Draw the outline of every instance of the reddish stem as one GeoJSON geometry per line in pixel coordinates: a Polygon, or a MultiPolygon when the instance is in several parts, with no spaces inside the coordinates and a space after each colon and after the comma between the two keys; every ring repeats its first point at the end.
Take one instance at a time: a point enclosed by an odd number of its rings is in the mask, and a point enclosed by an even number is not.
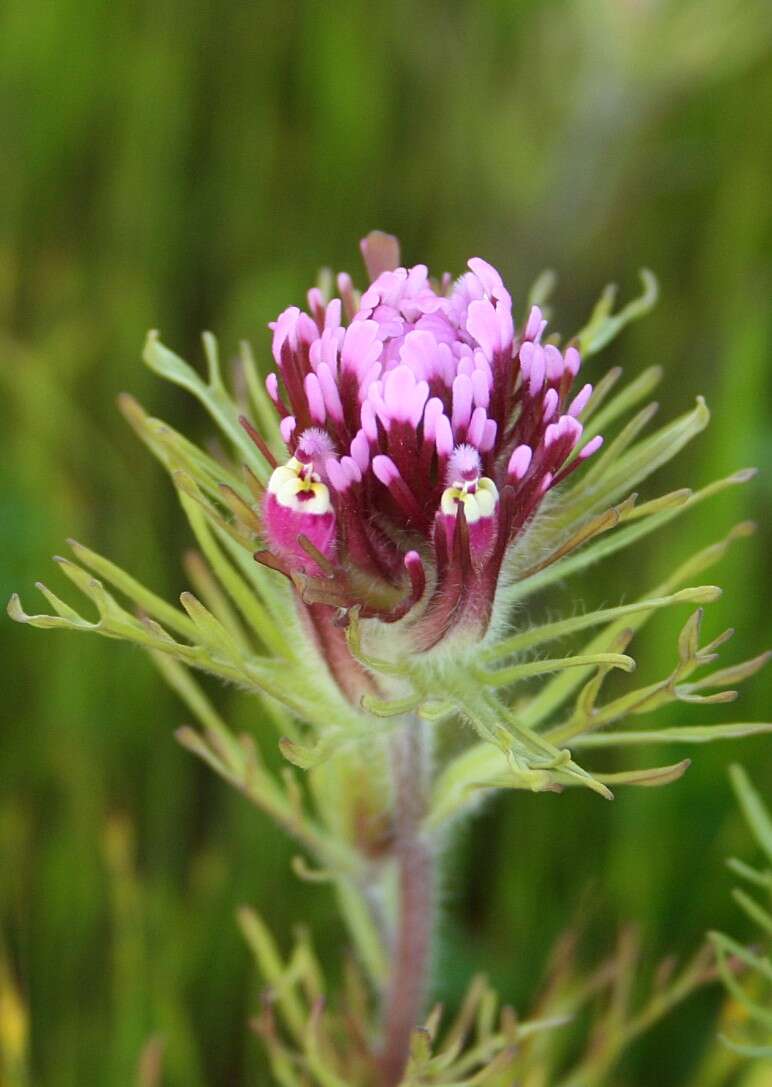
{"type": "Polygon", "coordinates": [[[412,719],[394,735],[392,750],[396,834],[395,851],[398,869],[398,916],[392,963],[392,971],[384,1007],[383,1042],[379,1063],[384,1087],[396,1087],[402,1080],[409,1052],[411,1033],[419,1024],[426,987],[430,955],[434,898],[433,854],[429,844],[422,835],[421,827],[426,805],[426,772],[422,722],[412,719]]]}

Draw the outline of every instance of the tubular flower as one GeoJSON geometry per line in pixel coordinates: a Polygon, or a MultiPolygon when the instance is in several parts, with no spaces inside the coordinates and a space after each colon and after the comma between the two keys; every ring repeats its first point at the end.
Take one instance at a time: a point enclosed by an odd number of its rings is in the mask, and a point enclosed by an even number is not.
{"type": "Polygon", "coordinates": [[[511,299],[497,270],[477,257],[457,282],[431,280],[425,265],[399,268],[396,243],[373,234],[362,245],[367,266],[377,273],[361,297],[354,292],[347,277],[338,277],[341,297],[325,302],[318,288],[308,292],[309,313],[290,306],[272,323],[275,371],[265,383],[277,413],[288,460],[273,469],[262,506],[266,552],[257,556],[294,579],[306,603],[359,609],[360,618],[402,623],[406,653],[428,652],[450,637],[478,640],[488,629],[502,572],[517,565],[518,544],[549,494],[602,445],[600,435],[581,447],[583,428],[579,416],[591,397],[591,385],[576,388],[581,359],[577,347],[543,343],[546,323],[538,306],[533,306],[522,329],[515,329],[511,299]]]}

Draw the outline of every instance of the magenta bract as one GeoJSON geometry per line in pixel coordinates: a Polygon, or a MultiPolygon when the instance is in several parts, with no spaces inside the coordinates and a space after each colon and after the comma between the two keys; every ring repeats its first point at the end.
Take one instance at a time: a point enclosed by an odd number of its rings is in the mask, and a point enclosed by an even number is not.
{"type": "Polygon", "coordinates": [[[309,314],[290,306],[273,322],[273,354],[279,371],[267,377],[267,390],[278,412],[289,459],[271,475],[263,508],[267,554],[258,555],[294,578],[306,603],[359,608],[362,616],[393,622],[407,617],[412,650],[428,651],[460,625],[480,635],[486,631],[503,562],[548,493],[602,443],[598,437],[576,453],[583,432],[578,417],[592,393],[589,385],[572,392],[580,366],[578,349],[542,343],[546,324],[538,307],[533,307],[520,333],[515,329],[511,299],[497,270],[477,257],[458,281],[431,279],[425,266],[400,267],[396,240],[374,233],[361,244],[373,281],[360,297],[346,275],[338,278],[339,297],[326,302],[318,288],[308,292],[309,314]]]}

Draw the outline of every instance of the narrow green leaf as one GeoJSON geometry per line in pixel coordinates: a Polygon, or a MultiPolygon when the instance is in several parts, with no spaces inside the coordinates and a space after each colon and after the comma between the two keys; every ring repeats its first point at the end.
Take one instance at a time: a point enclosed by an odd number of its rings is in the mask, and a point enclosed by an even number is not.
{"type": "MultiPolygon", "coordinates": [[[[748,534],[753,529],[746,522],[732,529],[725,539],[697,553],[680,566],[664,581],[652,589],[646,596],[656,597],[669,593],[721,559],[732,542],[748,534]]],[[[534,725],[545,720],[567,700],[589,672],[589,669],[568,671],[551,679],[529,702],[522,714],[527,724],[534,725]]],[[[624,628],[634,632],[640,629],[654,613],[648,610],[635,616],[628,616],[616,621],[590,641],[583,649],[582,653],[591,653],[608,649],[611,642],[624,628]]]]}
{"type": "Polygon", "coordinates": [[[711,940],[717,953],[717,966],[724,985],[741,1005],[747,1010],[751,1017],[772,1028],[772,1012],[755,1001],[738,981],[727,960],[731,956],[758,972],[768,981],[772,981],[772,966],[768,959],[760,957],[736,941],[722,933],[713,932],[709,934],[711,940]]]}
{"type": "Polygon", "coordinates": [[[760,795],[751,782],[743,767],[735,763],[730,769],[730,780],[746,820],[758,843],[765,853],[772,862],[772,819],[762,800],[760,795]]]}
{"type": "Polygon", "coordinates": [[[23,609],[19,595],[15,592],[11,595],[7,607],[7,613],[12,620],[41,629],[93,630],[97,625],[84,619],[47,589],[42,583],[37,583],[38,589],[44,594],[51,605],[58,614],[54,616],[43,614],[28,614],[23,609]]]}
{"type": "Polygon", "coordinates": [[[582,668],[599,664],[619,668],[628,673],[635,669],[635,660],[624,654],[602,652],[598,653],[561,658],[530,661],[493,671],[474,669],[474,675],[487,686],[498,688],[508,686],[527,678],[561,671],[572,668],[582,668]]]}
{"type": "Polygon", "coordinates": [[[479,658],[484,661],[494,661],[514,653],[626,616],[659,609],[682,603],[706,603],[718,600],[722,590],[716,586],[706,585],[682,590],[668,596],[643,599],[635,603],[602,609],[535,627],[507,638],[480,651],[479,658]]]}
{"type": "Polygon", "coordinates": [[[425,696],[419,693],[415,693],[401,699],[387,700],[382,700],[367,694],[362,697],[361,705],[365,711],[378,717],[389,718],[399,716],[413,712],[419,707],[425,696]]]}
{"type": "Polygon", "coordinates": [[[665,785],[676,781],[682,777],[691,764],[691,759],[684,759],[674,764],[646,769],[611,773],[603,773],[593,770],[592,774],[597,780],[610,785],[635,785],[648,787],[665,785]]]}
{"type": "Polygon", "coordinates": [[[618,731],[607,733],[590,733],[579,736],[573,742],[573,746],[586,748],[593,747],[626,746],[649,743],[703,743],[724,739],[732,739],[772,732],[772,723],[753,722],[749,723],[718,724],[703,726],[691,726],[673,727],[642,731],[618,731]]]}
{"type": "MultiPolygon", "coordinates": [[[[736,473],[695,493],[685,501],[678,502],[675,506],[656,512],[637,523],[618,528],[609,534],[578,551],[568,555],[555,564],[511,585],[503,590],[502,597],[509,604],[525,599],[549,585],[566,578],[628,547],[663,527],[672,520],[725,488],[745,481],[744,473],[736,473]]],[[[730,543],[734,540],[752,534],[755,528],[752,522],[743,522],[735,527],[726,539],[694,556],[695,566],[684,570],[682,581],[692,577],[721,557],[730,543]]],[[[630,521],[634,519],[634,507],[629,516],[630,521]]]]}
{"type": "Polygon", "coordinates": [[[653,418],[660,407],[655,401],[641,410],[626,424],[615,438],[604,446],[600,454],[593,457],[583,471],[582,480],[582,486],[586,493],[590,492],[595,483],[601,479],[620,458],[625,451],[632,445],[641,432],[653,418]]]}
{"type": "Polygon", "coordinates": [[[585,517],[599,509],[615,502],[624,494],[628,494],[658,469],[671,460],[698,434],[708,425],[710,414],[703,398],[698,396],[696,407],[663,427],[650,437],[641,441],[612,461],[606,461],[603,475],[592,477],[581,474],[572,489],[561,497],[561,522],[570,516],[585,517]]]}
{"type": "Polygon", "coordinates": [[[689,689],[693,691],[721,687],[731,684],[739,684],[755,674],[765,666],[772,655],[771,651],[766,651],[755,658],[718,670],[703,678],[689,683],[689,689]]]}
{"type": "Polygon", "coordinates": [[[210,383],[206,384],[190,366],[161,343],[157,332],[151,331],[148,335],[143,354],[144,360],[151,370],[188,391],[203,405],[224,435],[260,478],[265,476],[265,465],[262,458],[238,422],[238,412],[232,400],[223,387],[215,354],[211,350],[212,338],[208,335],[205,341],[210,347],[207,352],[210,374],[210,383]]]}
{"type": "Polygon", "coordinates": [[[275,942],[263,920],[255,910],[248,907],[240,907],[237,912],[237,919],[243,935],[256,960],[264,981],[271,989],[271,994],[277,1005],[288,1028],[299,1042],[303,1039],[307,1013],[293,987],[286,984],[286,968],[281,958],[275,942]]]}
{"type": "Polygon", "coordinates": [[[639,273],[643,288],[639,296],[628,303],[616,314],[612,313],[617,288],[610,286],[606,288],[587,325],[577,334],[582,354],[587,357],[600,351],[619,334],[626,325],[650,312],[656,303],[658,296],[658,284],[655,276],[649,269],[643,268],[639,273]]]}
{"type": "Polygon", "coordinates": [[[218,746],[226,750],[231,771],[243,772],[244,764],[243,750],[220,715],[186,667],[167,654],[152,652],[151,657],[167,683],[191,711],[207,731],[216,737],[218,746]]]}
{"type": "Polygon", "coordinates": [[[195,594],[215,616],[229,632],[235,640],[241,652],[245,654],[253,652],[254,648],[250,635],[246,631],[238,614],[230,599],[221,586],[202,554],[198,550],[188,549],[183,556],[183,564],[186,575],[195,594]]]}
{"type": "Polygon", "coordinates": [[[200,640],[209,648],[228,657],[239,658],[241,654],[240,648],[231,634],[215,616],[190,592],[185,591],[180,594],[180,600],[185,610],[192,620],[198,632],[200,640]]]}
{"type": "MultiPolygon", "coordinates": [[[[277,411],[267,393],[264,382],[260,376],[251,346],[246,340],[240,343],[240,357],[251,401],[255,414],[258,428],[269,447],[279,461],[286,455],[286,449],[280,437],[277,411]]],[[[266,465],[265,473],[258,477],[265,481],[270,467],[266,465]]]]}
{"type": "Polygon", "coordinates": [[[664,369],[660,366],[652,366],[647,369],[636,379],[622,389],[595,415],[594,394],[580,417],[585,425],[585,432],[583,436],[582,445],[599,433],[606,433],[611,424],[651,393],[661,381],[664,369]]]}
{"type": "MultiPolygon", "coordinates": [[[[245,620],[251,627],[267,650],[287,659],[292,659],[289,643],[282,632],[282,628],[272,619],[261,602],[260,595],[244,581],[224,555],[213,534],[205,510],[196,501],[185,494],[180,494],[180,501],[198,542],[210,566],[245,620]]],[[[257,565],[250,554],[249,561],[253,567],[257,565]]],[[[285,604],[284,630],[287,625],[285,604]]]]}
{"type": "Polygon", "coordinates": [[[190,726],[183,726],[175,730],[175,737],[182,746],[202,760],[216,773],[227,780],[231,779],[232,771],[198,732],[190,726]]]}
{"type": "Polygon", "coordinates": [[[756,1045],[748,1043],[743,1043],[735,1041],[723,1034],[718,1035],[723,1044],[736,1053],[741,1056],[752,1059],[759,1059],[772,1058],[772,1044],[764,1045],[756,1045]]]}
{"type": "Polygon", "coordinates": [[[726,863],[729,868],[736,874],[754,884],[772,891],[772,871],[768,870],[763,872],[759,871],[751,866],[736,858],[729,858],[726,863]]]}
{"type": "Polygon", "coordinates": [[[195,640],[195,626],[187,616],[141,584],[138,580],[107,559],[71,538],[68,543],[76,557],[81,563],[102,577],[127,597],[141,609],[164,625],[191,640],[195,640]]]}
{"type": "Polygon", "coordinates": [[[538,306],[544,310],[545,306],[553,292],[557,283],[557,275],[553,269],[545,269],[537,278],[532,285],[528,293],[527,308],[529,309],[534,306],[538,306]]]}
{"type": "Polygon", "coordinates": [[[733,896],[735,900],[752,920],[770,936],[772,936],[772,915],[762,907],[749,895],[741,889],[737,888],[733,890],[733,896]]]}
{"type": "Polygon", "coordinates": [[[606,401],[612,389],[616,386],[623,374],[623,369],[619,367],[615,367],[605,372],[593,386],[592,394],[581,416],[582,421],[586,423],[601,407],[606,401]]]}

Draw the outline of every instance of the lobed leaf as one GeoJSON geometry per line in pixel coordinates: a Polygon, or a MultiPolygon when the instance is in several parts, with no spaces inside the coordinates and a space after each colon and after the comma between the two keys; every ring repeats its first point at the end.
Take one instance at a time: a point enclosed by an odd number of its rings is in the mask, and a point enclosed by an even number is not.
{"type": "Polygon", "coordinates": [[[577,333],[581,353],[586,357],[597,353],[616,337],[626,325],[650,312],[656,303],[658,296],[658,284],[655,276],[649,269],[643,268],[639,273],[643,288],[640,295],[625,305],[617,314],[612,313],[616,295],[616,288],[613,284],[606,287],[594,309],[587,324],[577,333]]]}
{"type": "Polygon", "coordinates": [[[266,465],[238,422],[238,412],[232,399],[225,390],[221,377],[215,338],[207,332],[203,336],[208,366],[208,382],[204,382],[190,365],[162,344],[156,331],[151,331],[148,335],[142,357],[153,372],[190,392],[206,409],[223,434],[260,479],[267,478],[266,465]]]}

